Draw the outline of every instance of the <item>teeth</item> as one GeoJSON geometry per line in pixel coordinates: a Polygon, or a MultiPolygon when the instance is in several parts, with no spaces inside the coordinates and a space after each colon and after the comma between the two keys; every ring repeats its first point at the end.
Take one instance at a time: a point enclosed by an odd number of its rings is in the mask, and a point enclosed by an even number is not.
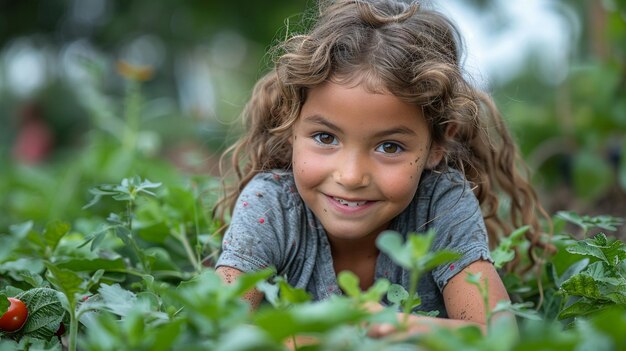
{"type": "Polygon", "coordinates": [[[334,197],[334,199],[344,206],[352,207],[356,207],[364,205],[367,201],[358,201],[352,202],[354,201],[348,201],[340,198],[334,197]]]}

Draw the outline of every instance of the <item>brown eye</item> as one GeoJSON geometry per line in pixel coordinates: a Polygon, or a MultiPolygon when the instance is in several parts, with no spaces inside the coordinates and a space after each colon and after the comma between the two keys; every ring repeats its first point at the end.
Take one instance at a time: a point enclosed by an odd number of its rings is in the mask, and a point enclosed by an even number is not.
{"type": "Polygon", "coordinates": [[[403,151],[402,147],[396,143],[390,142],[386,142],[381,144],[380,145],[376,150],[378,150],[377,151],[389,154],[394,154],[403,151]]]}
{"type": "Polygon", "coordinates": [[[336,140],[334,136],[330,134],[326,133],[319,133],[313,136],[313,137],[318,143],[326,145],[332,145],[336,144],[336,140]]]}

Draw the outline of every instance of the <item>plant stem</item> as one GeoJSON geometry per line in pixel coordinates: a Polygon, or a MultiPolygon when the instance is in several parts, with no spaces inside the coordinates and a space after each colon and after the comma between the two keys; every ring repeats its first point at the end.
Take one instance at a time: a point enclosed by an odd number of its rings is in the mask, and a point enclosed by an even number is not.
{"type": "Polygon", "coordinates": [[[410,283],[409,296],[404,303],[403,314],[403,319],[401,327],[402,331],[408,329],[408,319],[411,312],[413,306],[414,300],[417,290],[417,285],[420,274],[418,269],[415,268],[411,270],[410,283]]]}
{"type": "Polygon", "coordinates": [[[297,340],[295,335],[292,335],[293,346],[294,348],[292,349],[296,350],[298,349],[297,340]]]}
{"type": "Polygon", "coordinates": [[[132,201],[128,201],[127,204],[127,226],[130,232],[132,232],[132,211],[133,203],[132,201]]]}
{"type": "Polygon", "coordinates": [[[196,257],[187,238],[186,232],[184,224],[180,223],[178,231],[172,231],[172,233],[182,244],[188,257],[190,262],[196,271],[200,272],[202,268],[200,262],[196,257]]]}
{"type": "Polygon", "coordinates": [[[487,329],[489,329],[491,324],[491,317],[492,313],[491,309],[489,305],[488,286],[488,280],[489,279],[485,278],[484,282],[485,283],[480,285],[480,289],[479,289],[482,296],[485,310],[485,318],[487,325],[487,329]]]}
{"type": "Polygon", "coordinates": [[[140,85],[137,81],[129,80],[127,88],[125,102],[125,116],[126,122],[123,143],[125,149],[133,153],[136,149],[136,142],[139,125],[141,101],[140,85]]]}
{"type": "Polygon", "coordinates": [[[134,204],[132,200],[127,202],[127,226],[129,233],[129,239],[132,248],[140,262],[142,270],[146,273],[150,273],[148,267],[148,265],[143,254],[139,248],[135,240],[132,225],[133,208],[134,204]]]}
{"type": "Polygon", "coordinates": [[[77,345],[78,320],[76,315],[75,306],[70,306],[69,312],[70,314],[70,321],[69,342],[69,346],[68,350],[71,351],[76,351],[77,345]]]}

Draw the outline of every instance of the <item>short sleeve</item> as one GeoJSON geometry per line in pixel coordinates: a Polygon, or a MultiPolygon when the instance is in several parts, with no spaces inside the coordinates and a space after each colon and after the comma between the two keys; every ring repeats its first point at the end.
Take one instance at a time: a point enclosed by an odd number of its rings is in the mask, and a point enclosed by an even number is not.
{"type": "Polygon", "coordinates": [[[228,266],[246,272],[257,271],[269,267],[275,267],[278,271],[285,262],[286,244],[289,240],[288,236],[291,231],[285,230],[289,222],[294,220],[293,212],[294,206],[289,191],[286,191],[276,178],[280,175],[269,173],[262,173],[255,176],[245,187],[239,197],[235,206],[229,227],[224,235],[222,243],[222,250],[215,267],[228,266]]]}
{"type": "Polygon", "coordinates": [[[468,183],[459,173],[445,173],[440,176],[434,189],[429,214],[430,220],[436,235],[432,245],[432,250],[448,250],[460,254],[460,258],[453,262],[436,267],[432,273],[435,282],[441,291],[450,279],[473,262],[480,260],[491,260],[488,244],[488,237],[479,203],[468,183]]]}

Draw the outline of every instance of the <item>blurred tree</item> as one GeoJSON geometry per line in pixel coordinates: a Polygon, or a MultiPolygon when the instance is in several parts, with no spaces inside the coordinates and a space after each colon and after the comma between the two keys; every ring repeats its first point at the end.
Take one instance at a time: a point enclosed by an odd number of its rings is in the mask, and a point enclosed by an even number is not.
{"type": "Polygon", "coordinates": [[[151,67],[155,72],[154,78],[144,84],[145,95],[163,99],[153,107],[172,117],[155,121],[154,128],[163,131],[164,138],[178,138],[194,129],[191,125],[177,133],[171,133],[170,123],[180,123],[180,117],[188,116],[207,125],[201,129],[209,135],[198,135],[200,139],[208,137],[212,149],[224,142],[212,139],[223,134],[215,125],[231,119],[239,112],[250,87],[263,69],[262,59],[265,49],[287,24],[294,31],[300,21],[298,15],[305,7],[305,0],[241,1],[196,1],[170,2],[106,0],[24,1],[4,1],[0,2],[0,68],[0,90],[2,117],[11,128],[5,131],[0,151],[8,152],[7,142],[14,142],[20,124],[19,111],[24,109],[23,105],[37,105],[44,121],[55,134],[56,147],[66,147],[75,143],[76,135],[90,127],[86,119],[81,93],[88,81],[86,74],[100,74],[100,87],[115,96],[124,96],[123,81],[115,73],[114,61],[123,60],[135,65],[151,67]]]}
{"type": "Polygon", "coordinates": [[[540,187],[543,201],[550,211],[565,209],[592,214],[610,214],[624,217],[626,208],[626,47],[626,1],[573,1],[568,3],[581,19],[581,38],[570,55],[569,71],[566,78],[555,84],[549,84],[539,75],[532,61],[528,62],[526,73],[496,89],[498,98],[517,135],[523,151],[536,174],[536,183],[540,187]]]}

